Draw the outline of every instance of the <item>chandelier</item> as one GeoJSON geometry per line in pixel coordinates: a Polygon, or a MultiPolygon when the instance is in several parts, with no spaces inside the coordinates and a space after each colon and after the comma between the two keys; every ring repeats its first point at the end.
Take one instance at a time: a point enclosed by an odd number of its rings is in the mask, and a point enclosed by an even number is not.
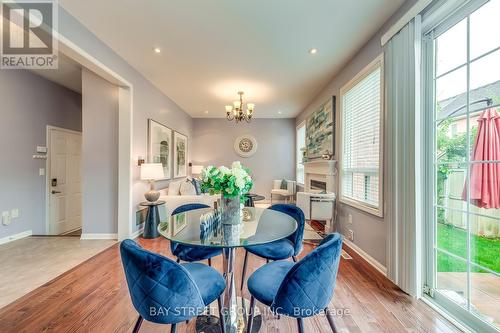
{"type": "Polygon", "coordinates": [[[251,103],[246,103],[246,111],[243,110],[243,102],[242,97],[244,93],[242,90],[238,92],[239,97],[239,101],[234,101],[232,105],[226,105],[225,107],[227,120],[232,121],[233,119],[237,123],[244,120],[247,122],[251,122],[252,115],[254,110],[255,104],[251,103]]]}

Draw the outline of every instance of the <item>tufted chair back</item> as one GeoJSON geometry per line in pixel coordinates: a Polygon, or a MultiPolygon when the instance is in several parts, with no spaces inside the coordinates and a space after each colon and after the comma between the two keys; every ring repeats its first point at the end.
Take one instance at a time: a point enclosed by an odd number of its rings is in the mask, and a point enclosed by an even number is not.
{"type": "Polygon", "coordinates": [[[340,259],[342,244],[342,240],[338,232],[327,236],[316,249],[294,265],[292,269],[286,275],[279,288],[271,307],[275,312],[298,318],[313,316],[324,310],[328,305],[333,295],[340,259]]]}
{"type": "Polygon", "coordinates": [[[132,240],[126,239],[120,245],[121,257],[132,302],[135,308],[144,319],[155,323],[170,324],[180,322],[191,318],[204,312],[205,306],[200,291],[188,271],[182,266],[167,258],[144,249],[132,240]]]}
{"type": "Polygon", "coordinates": [[[297,256],[301,252],[302,248],[302,243],[304,234],[305,220],[304,214],[302,210],[298,207],[294,205],[284,204],[274,204],[269,209],[281,212],[286,214],[294,218],[298,225],[296,230],[294,233],[287,237],[294,245],[294,252],[293,256],[297,256]]]}
{"type": "MultiPolygon", "coordinates": [[[[172,215],[179,214],[187,211],[204,208],[211,208],[208,205],[199,203],[193,203],[191,204],[185,204],[178,207],[172,212],[172,215]]],[[[170,244],[170,249],[172,254],[176,254],[176,250],[179,244],[171,241],[170,244]]]]}

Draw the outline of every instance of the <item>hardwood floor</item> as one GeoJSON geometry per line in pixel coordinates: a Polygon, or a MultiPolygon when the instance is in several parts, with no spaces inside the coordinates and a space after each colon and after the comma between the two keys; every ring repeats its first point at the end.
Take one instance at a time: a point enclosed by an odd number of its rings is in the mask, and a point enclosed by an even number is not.
{"type": "MultiPolygon", "coordinates": [[[[0,310],[0,333],[34,332],[131,332],[138,315],[132,306],[120,260],[118,244],[106,250],[0,310]]],[[[348,310],[350,314],[334,317],[340,332],[459,332],[455,327],[420,301],[416,301],[402,292],[349,249],[345,249],[353,256],[353,260],[342,260],[331,308],[348,310]]],[[[266,315],[260,332],[273,333],[286,333],[297,332],[296,320],[285,317],[277,318],[266,315]]],[[[305,332],[331,332],[326,317],[317,317],[305,319],[305,332]]],[[[140,243],[150,250],[170,256],[168,241],[161,238],[153,240],[138,239],[140,243]]],[[[140,332],[168,332],[168,326],[144,322],[140,332]]],[[[248,275],[259,266],[264,264],[264,260],[250,255],[248,265],[248,275]]],[[[178,324],[178,332],[194,332],[195,319],[186,324],[178,324]]],[[[237,284],[241,275],[242,251],[238,249],[237,284]]],[[[221,270],[222,260],[220,256],[213,260],[215,268],[221,270]]],[[[312,245],[306,245],[302,257],[312,250],[312,245]]],[[[248,292],[245,288],[243,294],[249,298],[248,292]]]]}

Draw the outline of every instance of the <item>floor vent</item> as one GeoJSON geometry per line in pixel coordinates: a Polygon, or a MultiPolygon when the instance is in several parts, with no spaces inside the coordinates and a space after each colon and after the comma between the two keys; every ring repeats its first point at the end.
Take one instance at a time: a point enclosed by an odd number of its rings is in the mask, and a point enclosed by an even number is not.
{"type": "Polygon", "coordinates": [[[343,259],[348,260],[352,260],[353,258],[344,250],[343,249],[341,255],[343,259]]]}

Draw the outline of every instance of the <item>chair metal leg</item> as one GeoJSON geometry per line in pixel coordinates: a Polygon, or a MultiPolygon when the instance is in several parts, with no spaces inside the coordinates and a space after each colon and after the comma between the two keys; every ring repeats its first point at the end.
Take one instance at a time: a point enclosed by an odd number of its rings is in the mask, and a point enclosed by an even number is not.
{"type": "Polygon", "coordinates": [[[254,316],[254,312],[255,298],[252,296],[251,296],[249,313],[249,317],[247,323],[247,333],[252,333],[253,320],[254,316]]]}
{"type": "Polygon", "coordinates": [[[133,330],[133,333],[138,333],[140,329],[143,319],[143,317],[141,316],[139,316],[138,320],[137,320],[133,330]]]}
{"type": "Polygon", "coordinates": [[[299,333],[304,333],[304,326],[303,319],[301,318],[297,318],[298,328],[299,333]]]}
{"type": "Polygon", "coordinates": [[[209,266],[212,266],[212,263],[211,258],[208,258],[208,262],[209,266]]]}
{"type": "Polygon", "coordinates": [[[240,290],[242,290],[244,285],[245,278],[247,266],[248,255],[248,251],[245,250],[245,253],[243,266],[241,280],[241,285],[240,290]]]}
{"type": "Polygon", "coordinates": [[[297,262],[297,257],[296,256],[292,256],[292,260],[295,262],[297,262]]]}
{"type": "Polygon", "coordinates": [[[222,295],[220,295],[218,299],[219,316],[220,320],[219,320],[221,328],[221,333],[225,333],[225,324],[224,315],[222,309],[222,295]]]}
{"type": "Polygon", "coordinates": [[[180,263],[180,258],[177,258],[176,262],[179,263],[180,263]]]}
{"type": "Polygon", "coordinates": [[[176,328],[176,324],[171,324],[171,331],[169,332],[174,333],[178,332],[177,331],[176,328]]]}
{"type": "Polygon", "coordinates": [[[327,316],[328,321],[333,333],[337,333],[338,331],[335,324],[332,316],[328,308],[325,308],[326,318],[327,316]]]}
{"type": "Polygon", "coordinates": [[[266,264],[269,263],[269,259],[266,259],[266,264]]]}

